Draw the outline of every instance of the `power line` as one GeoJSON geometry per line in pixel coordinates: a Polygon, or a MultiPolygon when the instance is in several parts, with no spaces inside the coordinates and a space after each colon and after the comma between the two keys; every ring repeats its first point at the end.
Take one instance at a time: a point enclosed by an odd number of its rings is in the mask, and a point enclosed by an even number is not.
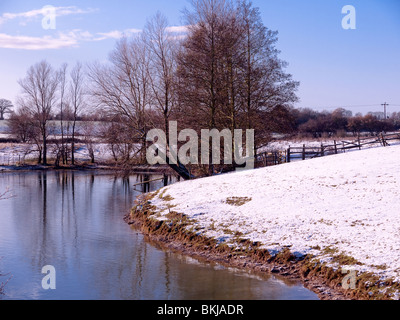
{"type": "Polygon", "coordinates": [[[351,109],[355,108],[359,108],[374,107],[378,107],[382,104],[374,104],[372,105],[349,105],[331,106],[322,106],[314,107],[312,108],[325,109],[330,109],[347,108],[351,109]]]}
{"type": "Polygon", "coordinates": [[[387,119],[387,106],[389,106],[389,104],[385,102],[385,103],[380,105],[384,106],[384,119],[387,119]]]}

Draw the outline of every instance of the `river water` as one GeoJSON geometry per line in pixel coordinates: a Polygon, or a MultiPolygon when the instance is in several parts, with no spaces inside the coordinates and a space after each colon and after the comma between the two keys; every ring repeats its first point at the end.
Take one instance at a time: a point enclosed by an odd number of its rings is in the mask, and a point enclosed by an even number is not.
{"type": "MultiPolygon", "coordinates": [[[[148,242],[141,233],[130,228],[122,219],[128,213],[140,192],[133,191],[133,187],[142,177],[134,175],[126,179],[103,173],[65,172],[0,173],[0,194],[9,186],[14,197],[0,201],[0,273],[8,274],[0,278],[0,284],[7,280],[4,295],[0,295],[0,300],[71,300],[258,300],[306,300],[317,299],[316,295],[298,284],[275,277],[267,277],[227,268],[220,265],[201,262],[178,254],[165,251],[148,242]],[[49,265],[54,267],[51,280],[46,279],[50,274],[42,273],[42,268],[49,265]],[[55,284],[55,289],[45,289],[42,282],[55,284]]],[[[150,190],[163,187],[163,181],[151,182],[150,190]]]]}

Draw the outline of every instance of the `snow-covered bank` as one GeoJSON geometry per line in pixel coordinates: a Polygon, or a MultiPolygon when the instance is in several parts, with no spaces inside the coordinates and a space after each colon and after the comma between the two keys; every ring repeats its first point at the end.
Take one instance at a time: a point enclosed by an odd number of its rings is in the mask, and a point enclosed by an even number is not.
{"type": "Polygon", "coordinates": [[[235,246],[238,237],[260,243],[273,254],[287,248],[296,255],[312,255],[333,267],[339,268],[337,256],[353,258],[353,268],[359,272],[372,272],[383,279],[391,278],[398,282],[400,277],[400,145],[391,147],[371,149],[271,167],[178,183],[162,189],[152,202],[156,209],[154,217],[160,220],[166,220],[170,210],[185,214],[192,223],[190,227],[205,236],[214,238],[229,245],[235,246]]]}

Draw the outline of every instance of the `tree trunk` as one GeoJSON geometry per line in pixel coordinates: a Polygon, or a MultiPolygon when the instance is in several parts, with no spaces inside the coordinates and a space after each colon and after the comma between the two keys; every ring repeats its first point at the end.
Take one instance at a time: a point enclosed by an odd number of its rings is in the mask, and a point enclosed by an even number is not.
{"type": "Polygon", "coordinates": [[[72,128],[72,134],[71,151],[71,161],[72,165],[75,165],[75,134],[76,120],[74,120],[72,128]]]}
{"type": "Polygon", "coordinates": [[[47,166],[47,137],[46,130],[44,130],[43,137],[43,165],[47,166]]]}

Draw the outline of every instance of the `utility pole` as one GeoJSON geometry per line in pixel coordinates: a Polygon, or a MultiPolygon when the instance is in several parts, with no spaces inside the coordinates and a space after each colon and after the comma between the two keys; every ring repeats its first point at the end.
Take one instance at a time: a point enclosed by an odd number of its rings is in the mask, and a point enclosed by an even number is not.
{"type": "Polygon", "coordinates": [[[381,105],[384,106],[384,118],[386,121],[387,117],[387,106],[389,106],[389,104],[385,102],[385,103],[381,105]]]}

